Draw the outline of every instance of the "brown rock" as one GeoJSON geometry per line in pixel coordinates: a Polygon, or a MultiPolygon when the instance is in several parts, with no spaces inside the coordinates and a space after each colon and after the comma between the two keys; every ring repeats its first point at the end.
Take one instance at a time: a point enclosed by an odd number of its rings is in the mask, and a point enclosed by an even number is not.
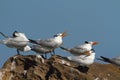
{"type": "Polygon", "coordinates": [[[105,64],[95,63],[89,66],[89,71],[87,67],[83,69],[82,67],[76,65],[75,63],[68,61],[64,58],[60,56],[53,56],[49,59],[44,59],[44,63],[43,64],[42,60],[34,55],[28,55],[24,56],[20,55],[17,55],[10,58],[5,62],[3,66],[0,70],[0,80],[120,80],[120,72],[119,68],[110,64],[105,64]],[[87,71],[89,72],[86,72],[87,71]]]}

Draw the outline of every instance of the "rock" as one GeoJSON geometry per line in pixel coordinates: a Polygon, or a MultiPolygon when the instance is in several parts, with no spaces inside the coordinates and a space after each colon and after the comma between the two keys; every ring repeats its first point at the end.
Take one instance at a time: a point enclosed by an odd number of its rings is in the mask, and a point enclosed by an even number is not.
{"type": "Polygon", "coordinates": [[[53,56],[49,59],[44,59],[44,63],[41,58],[34,55],[16,55],[12,57],[11,57],[5,62],[3,66],[0,70],[0,80],[120,80],[120,72],[119,68],[110,64],[105,64],[95,63],[89,66],[89,68],[87,67],[82,67],[77,65],[73,62],[71,62],[67,60],[63,57],[56,55],[57,56],[53,56]]]}

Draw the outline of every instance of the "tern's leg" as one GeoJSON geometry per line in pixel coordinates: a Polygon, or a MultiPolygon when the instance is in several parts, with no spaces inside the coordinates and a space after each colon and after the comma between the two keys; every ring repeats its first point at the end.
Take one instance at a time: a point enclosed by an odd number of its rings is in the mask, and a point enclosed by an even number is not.
{"type": "Polygon", "coordinates": [[[55,50],[53,50],[53,55],[55,55],[55,50]]]}
{"type": "Polygon", "coordinates": [[[20,55],[20,53],[18,49],[17,50],[17,55],[20,55]]]}
{"type": "Polygon", "coordinates": [[[47,54],[45,54],[45,58],[47,58],[47,54]]]}
{"type": "Polygon", "coordinates": [[[50,53],[51,57],[53,55],[51,51],[50,53]]]}
{"type": "Polygon", "coordinates": [[[51,56],[55,55],[55,51],[53,50],[54,51],[50,52],[51,56]]]}

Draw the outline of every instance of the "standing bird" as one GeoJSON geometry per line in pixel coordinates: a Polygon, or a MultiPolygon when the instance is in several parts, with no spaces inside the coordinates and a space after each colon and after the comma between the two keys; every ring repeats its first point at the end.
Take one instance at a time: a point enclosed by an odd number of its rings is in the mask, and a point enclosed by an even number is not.
{"type": "Polygon", "coordinates": [[[6,45],[8,47],[12,48],[16,48],[17,49],[17,53],[20,54],[19,51],[19,50],[24,51],[29,51],[31,49],[28,45],[29,40],[27,38],[24,33],[21,33],[16,31],[14,32],[13,33],[13,37],[9,37],[4,34],[1,32],[0,31],[1,35],[2,35],[7,39],[3,40],[0,40],[0,43],[6,45]]]}
{"type": "Polygon", "coordinates": [[[60,48],[69,52],[73,55],[75,56],[84,55],[82,54],[90,55],[89,52],[89,51],[93,49],[93,45],[99,44],[97,43],[99,42],[86,41],[85,42],[85,43],[81,45],[73,47],[74,48],[66,48],[61,46],[60,48]]]}
{"type": "Polygon", "coordinates": [[[53,36],[55,37],[51,38],[42,40],[35,40],[29,39],[31,43],[34,43],[39,45],[50,50],[51,51],[55,54],[54,50],[59,47],[63,44],[63,42],[62,38],[68,35],[67,34],[66,32],[62,32],[64,33],[60,33],[53,36]]]}
{"type": "Polygon", "coordinates": [[[120,56],[113,58],[109,58],[101,56],[99,56],[101,57],[96,59],[106,62],[107,62],[120,67],[120,56]]]}

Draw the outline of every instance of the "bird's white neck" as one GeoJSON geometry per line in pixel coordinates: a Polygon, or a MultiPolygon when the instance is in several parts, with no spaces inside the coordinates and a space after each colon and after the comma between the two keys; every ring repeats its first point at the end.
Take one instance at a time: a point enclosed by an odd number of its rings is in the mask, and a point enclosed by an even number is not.
{"type": "Polygon", "coordinates": [[[95,57],[95,53],[93,53],[95,52],[91,53],[90,57],[89,55],[88,57],[92,59],[96,58],[95,57]]]}
{"type": "Polygon", "coordinates": [[[62,37],[58,36],[54,38],[56,42],[62,42],[62,37]]]}

